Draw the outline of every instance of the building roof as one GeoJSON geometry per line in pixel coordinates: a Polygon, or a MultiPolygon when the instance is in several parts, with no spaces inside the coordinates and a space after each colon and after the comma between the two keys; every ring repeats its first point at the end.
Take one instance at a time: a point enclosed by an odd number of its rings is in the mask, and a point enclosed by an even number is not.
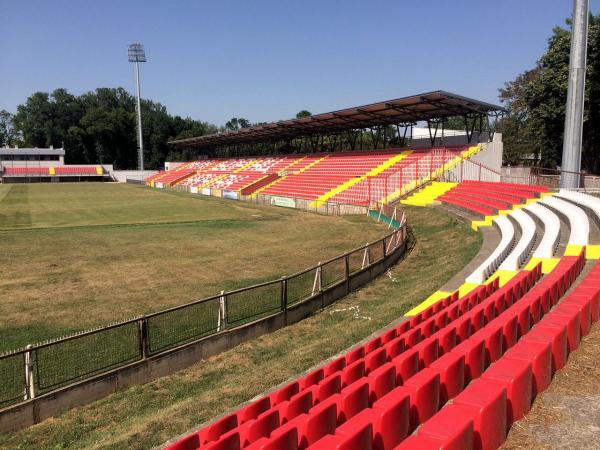
{"type": "Polygon", "coordinates": [[[387,101],[320,114],[298,119],[293,119],[208,135],[171,141],[170,144],[179,147],[192,147],[197,148],[239,144],[247,144],[322,134],[330,134],[357,129],[387,125],[416,123],[420,121],[437,120],[454,116],[486,116],[504,113],[505,109],[499,106],[440,90],[387,101]]]}
{"type": "Polygon", "coordinates": [[[55,149],[53,148],[0,148],[0,155],[30,155],[63,156],[65,155],[65,150],[62,148],[55,149]]]}

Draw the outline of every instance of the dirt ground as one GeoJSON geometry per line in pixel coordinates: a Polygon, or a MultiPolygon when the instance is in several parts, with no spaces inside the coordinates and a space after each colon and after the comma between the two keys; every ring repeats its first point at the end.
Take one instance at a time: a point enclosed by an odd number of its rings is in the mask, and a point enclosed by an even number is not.
{"type": "Polygon", "coordinates": [[[579,449],[600,449],[600,325],[596,323],[589,334],[583,338],[579,348],[570,355],[567,365],[556,374],[549,388],[536,399],[530,413],[523,419],[514,424],[503,447],[504,450],[579,449]]]}

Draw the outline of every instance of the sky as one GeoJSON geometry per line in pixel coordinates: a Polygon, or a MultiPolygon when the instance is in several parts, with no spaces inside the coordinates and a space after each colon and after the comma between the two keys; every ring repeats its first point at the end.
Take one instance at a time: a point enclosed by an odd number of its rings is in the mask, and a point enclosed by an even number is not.
{"type": "MultiPolygon", "coordinates": [[[[141,66],[141,96],[165,105],[170,113],[223,125],[230,117],[245,117],[252,122],[275,121],[292,117],[303,108],[314,114],[441,89],[498,104],[498,88],[532,66],[544,51],[554,26],[563,26],[573,9],[571,0],[368,0],[194,0],[77,0],[0,0],[0,15],[5,28],[0,44],[0,108],[13,112],[31,93],[62,87],[77,95],[101,87],[123,87],[133,93],[135,88],[133,66],[127,62],[127,45],[135,41],[145,45],[148,62],[141,66]]],[[[591,12],[600,13],[600,0],[591,0],[591,12]]]]}

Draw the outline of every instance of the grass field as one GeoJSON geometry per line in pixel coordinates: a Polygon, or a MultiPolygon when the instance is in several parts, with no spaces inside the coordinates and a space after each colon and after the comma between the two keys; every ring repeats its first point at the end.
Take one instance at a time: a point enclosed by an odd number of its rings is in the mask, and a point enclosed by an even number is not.
{"type": "Polygon", "coordinates": [[[331,357],[396,319],[442,285],[476,254],[481,244],[481,236],[471,231],[468,225],[438,210],[406,207],[414,235],[414,247],[404,260],[383,276],[357,292],[297,324],[243,344],[228,351],[202,361],[185,370],[149,383],[119,392],[87,406],[78,408],[17,433],[0,435],[0,447],[52,449],[64,448],[81,449],[140,449],[151,448],[216,416],[331,357]],[[361,312],[355,316],[354,312],[357,306],[361,312]]]}
{"type": "Polygon", "coordinates": [[[385,234],[386,228],[365,217],[327,217],[281,208],[263,207],[239,202],[159,191],[133,185],[84,183],[80,184],[28,184],[0,185],[0,239],[3,257],[0,268],[0,352],[102,324],[162,309],[251,284],[269,280],[306,268],[385,234]]]}

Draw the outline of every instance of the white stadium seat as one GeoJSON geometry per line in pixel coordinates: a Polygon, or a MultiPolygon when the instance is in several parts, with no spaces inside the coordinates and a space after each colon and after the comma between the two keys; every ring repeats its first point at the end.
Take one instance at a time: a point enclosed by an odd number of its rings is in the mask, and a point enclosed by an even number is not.
{"type": "Polygon", "coordinates": [[[521,237],[514,248],[498,268],[501,270],[515,271],[519,269],[521,265],[527,257],[534,243],[536,227],[535,223],[531,217],[525,212],[521,210],[513,210],[510,214],[517,222],[521,230],[521,237]]]}
{"type": "Polygon", "coordinates": [[[466,278],[466,282],[473,283],[482,283],[492,274],[496,271],[509,252],[515,238],[515,231],[512,222],[505,216],[500,216],[493,219],[493,221],[499,228],[501,235],[501,241],[489,257],[470,275],[466,278]]]}
{"type": "Polygon", "coordinates": [[[542,238],[532,257],[545,258],[552,258],[559,240],[560,230],[560,220],[556,214],[546,207],[538,203],[532,203],[524,208],[539,218],[544,227],[544,233],[542,238]]]}
{"type": "Polygon", "coordinates": [[[553,196],[548,196],[539,201],[566,216],[570,226],[570,234],[568,242],[569,245],[587,245],[589,237],[589,220],[586,212],[579,207],[569,202],[553,196]]]}

